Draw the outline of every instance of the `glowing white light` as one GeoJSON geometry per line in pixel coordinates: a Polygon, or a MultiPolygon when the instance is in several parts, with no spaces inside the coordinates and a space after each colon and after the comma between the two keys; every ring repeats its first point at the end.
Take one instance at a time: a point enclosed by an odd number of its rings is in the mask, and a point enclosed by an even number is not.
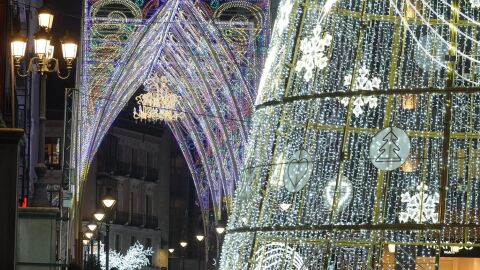
{"type": "Polygon", "coordinates": [[[399,218],[400,222],[404,223],[410,221],[418,223],[423,222],[438,222],[438,215],[436,205],[439,201],[439,192],[434,192],[433,194],[429,194],[427,185],[423,185],[423,193],[422,190],[422,185],[417,185],[417,193],[416,191],[412,197],[409,191],[401,194],[401,202],[406,203],[405,210],[399,213],[399,218]]]}
{"type": "Polygon", "coordinates": [[[263,246],[257,249],[255,253],[255,261],[254,265],[253,270],[266,270],[289,269],[296,269],[300,270],[304,265],[304,261],[300,254],[291,247],[279,242],[274,242],[263,246]]]}
{"type": "MultiPolygon", "coordinates": [[[[133,246],[130,246],[125,255],[110,249],[109,254],[109,268],[113,268],[115,267],[119,270],[126,270],[141,269],[141,268],[149,265],[149,257],[154,253],[151,247],[146,248],[137,241],[133,246]]],[[[106,269],[106,254],[104,250],[104,246],[102,242],[100,244],[100,262],[102,269],[106,269]]]]}

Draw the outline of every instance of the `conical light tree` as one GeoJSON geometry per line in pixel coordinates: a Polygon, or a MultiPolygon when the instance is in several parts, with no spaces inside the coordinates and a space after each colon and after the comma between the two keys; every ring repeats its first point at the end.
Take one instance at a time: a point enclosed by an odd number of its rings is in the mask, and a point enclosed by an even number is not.
{"type": "Polygon", "coordinates": [[[480,62],[479,25],[480,13],[475,2],[448,0],[358,0],[350,1],[283,0],[280,4],[264,69],[260,83],[241,182],[237,190],[221,255],[221,269],[418,269],[439,269],[445,252],[456,252],[463,247],[467,253],[474,246],[479,246],[480,169],[480,109],[479,66],[480,62]]]}

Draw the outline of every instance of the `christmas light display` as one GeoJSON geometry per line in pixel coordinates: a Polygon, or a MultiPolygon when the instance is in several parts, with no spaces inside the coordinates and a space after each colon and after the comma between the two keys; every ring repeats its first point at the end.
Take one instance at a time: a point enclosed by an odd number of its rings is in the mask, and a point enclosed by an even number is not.
{"type": "Polygon", "coordinates": [[[243,158],[243,149],[246,142],[258,77],[268,36],[268,1],[183,1],[177,0],[171,1],[89,0],[85,3],[82,65],[78,120],[78,127],[72,160],[77,172],[77,186],[86,176],[89,165],[108,128],[125,104],[145,81],[147,92],[138,97],[139,106],[134,110],[134,117],[138,120],[167,120],[180,146],[192,174],[203,213],[208,217],[208,208],[213,206],[215,215],[219,220],[223,209],[230,211],[234,189],[238,180],[243,158]],[[168,81],[168,87],[149,89],[150,82],[157,76],[164,78],[168,81]]]}
{"type": "Polygon", "coordinates": [[[176,121],[182,119],[185,113],[176,111],[179,106],[179,97],[168,89],[168,82],[164,76],[160,78],[155,74],[144,83],[146,93],[140,95],[135,98],[139,107],[133,109],[133,118],[137,120],[154,122],[159,121],[176,121]]]}
{"type": "Polygon", "coordinates": [[[303,258],[303,269],[439,269],[443,246],[456,252],[463,247],[479,247],[480,208],[480,154],[480,93],[477,69],[480,62],[478,51],[478,30],[480,15],[469,2],[440,0],[360,1],[286,0],[280,2],[279,15],[274,25],[271,42],[257,95],[242,177],[237,191],[222,250],[220,270],[255,269],[259,261],[271,262],[266,245],[279,242],[293,251],[275,254],[278,269],[296,269],[292,261],[294,252],[303,258]],[[313,169],[306,184],[293,192],[282,183],[288,158],[302,150],[308,151],[313,169]],[[301,41],[313,39],[315,29],[321,29],[320,37],[332,36],[329,46],[324,46],[322,68],[316,68],[305,78],[302,58],[308,53],[301,41]]]}
{"type": "MultiPolygon", "coordinates": [[[[150,265],[149,257],[153,255],[153,251],[151,247],[146,248],[137,241],[133,246],[130,246],[124,256],[122,253],[109,249],[109,268],[116,268],[119,270],[131,270],[140,269],[146,266],[150,265]]],[[[100,242],[100,264],[103,270],[106,266],[106,255],[104,247],[104,243],[100,242]]]]}

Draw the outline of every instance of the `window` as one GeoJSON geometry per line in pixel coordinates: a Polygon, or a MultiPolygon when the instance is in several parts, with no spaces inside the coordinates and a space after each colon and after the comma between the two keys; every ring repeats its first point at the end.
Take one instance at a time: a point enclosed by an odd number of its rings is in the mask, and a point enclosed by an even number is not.
{"type": "Polygon", "coordinates": [[[135,236],[131,236],[130,242],[130,246],[133,246],[135,243],[135,236]]]}
{"type": "Polygon", "coordinates": [[[134,214],[134,192],[131,192],[130,197],[130,217],[132,218],[134,214]]]}
{"type": "Polygon", "coordinates": [[[60,151],[61,147],[60,145],[61,141],[61,137],[46,137],[45,140],[45,162],[46,166],[50,169],[60,169],[61,165],[60,163],[61,161],[61,155],[60,151]]]}
{"type": "Polygon", "coordinates": [[[145,195],[145,217],[148,219],[151,215],[151,204],[152,204],[150,195],[145,195]]]}
{"type": "Polygon", "coordinates": [[[115,237],[115,250],[118,252],[120,252],[120,234],[116,234],[115,237]]]}

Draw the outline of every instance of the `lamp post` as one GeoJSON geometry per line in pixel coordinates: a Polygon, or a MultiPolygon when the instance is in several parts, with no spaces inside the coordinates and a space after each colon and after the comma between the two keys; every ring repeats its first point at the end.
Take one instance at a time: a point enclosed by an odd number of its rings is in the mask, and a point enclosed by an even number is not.
{"type": "MultiPolygon", "coordinates": [[[[99,222],[100,222],[100,226],[102,225],[102,221],[107,217],[106,221],[105,222],[105,233],[106,231],[105,238],[105,243],[104,250],[106,254],[105,258],[105,264],[106,268],[105,269],[109,270],[109,244],[110,222],[109,218],[110,219],[109,215],[111,211],[116,203],[116,199],[113,196],[109,195],[105,195],[102,199],[101,201],[103,206],[107,211],[102,210],[104,209],[99,209],[93,214],[95,219],[99,222]]],[[[98,246],[100,246],[99,244],[98,242],[98,246]]]]}
{"type": "Polygon", "coordinates": [[[86,261],[87,256],[88,252],[87,254],[88,245],[90,240],[86,238],[85,237],[82,241],[83,245],[83,252],[84,256],[83,261],[83,267],[86,268],[86,264],[87,260],[86,261]]]}
{"type": "Polygon", "coordinates": [[[85,237],[83,241],[84,245],[86,243],[87,245],[90,244],[89,249],[89,254],[88,265],[91,266],[93,262],[92,263],[93,253],[93,235],[94,235],[93,231],[89,230],[84,233],[84,237],[85,237]],[[86,240],[88,241],[85,241],[86,240]]]}
{"type": "Polygon", "coordinates": [[[67,73],[66,77],[61,75],[59,65],[60,60],[53,57],[54,46],[50,44],[51,38],[50,30],[52,26],[54,15],[47,7],[38,8],[38,19],[40,30],[34,34],[34,50],[35,56],[29,59],[26,73],[20,72],[22,58],[24,58],[28,39],[20,33],[14,34],[11,39],[11,54],[13,59],[15,71],[19,77],[25,77],[35,72],[41,75],[40,93],[39,122],[38,162],[35,168],[38,180],[35,186],[35,193],[31,204],[41,206],[48,205],[48,200],[46,192],[46,186],[42,180],[46,172],[45,159],[45,132],[46,110],[46,83],[47,73],[56,73],[60,79],[66,79],[70,76],[72,68],[72,64],[76,57],[77,51],[77,45],[74,39],[67,34],[62,40],[62,55],[66,65],[67,73]]]}
{"type": "Polygon", "coordinates": [[[197,269],[200,270],[200,263],[201,265],[200,260],[201,262],[200,256],[201,252],[200,251],[200,245],[201,243],[204,239],[205,238],[204,235],[200,234],[198,234],[197,233],[196,238],[198,242],[198,255],[197,259],[198,261],[198,265],[197,269]]]}
{"type": "Polygon", "coordinates": [[[183,241],[180,241],[180,245],[183,249],[182,250],[182,270],[186,269],[184,268],[185,254],[185,249],[188,243],[184,240],[181,240],[183,241]]]}

